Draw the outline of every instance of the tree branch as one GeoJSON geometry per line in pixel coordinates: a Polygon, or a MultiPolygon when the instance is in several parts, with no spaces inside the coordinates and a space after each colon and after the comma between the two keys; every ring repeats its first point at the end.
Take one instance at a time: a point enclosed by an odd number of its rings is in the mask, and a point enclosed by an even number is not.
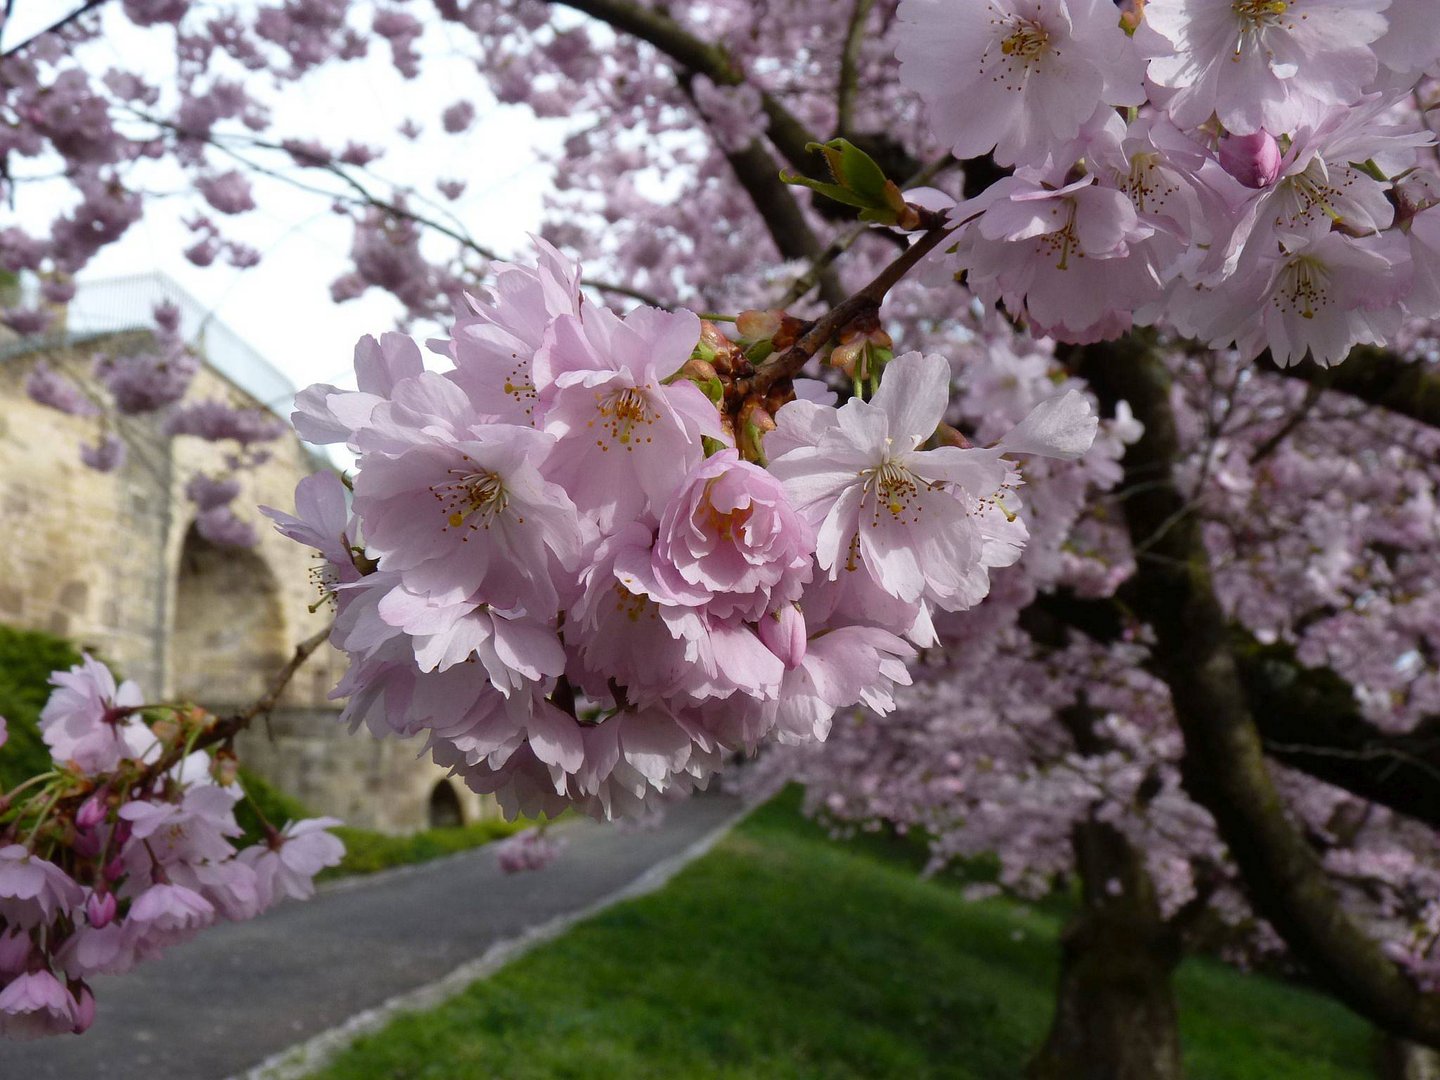
{"type": "Polygon", "coordinates": [[[264,694],[254,702],[239,711],[217,719],[211,727],[191,742],[176,741],[156,761],[150,764],[135,785],[144,789],[175,766],[190,753],[226,743],[232,740],[256,718],[273,710],[295,675],[312,654],[328,639],[333,626],[328,625],[297,645],[291,657],[277,674],[264,694]]]}
{"type": "Polygon", "coordinates": [[[853,133],[853,120],[854,102],[858,87],[859,65],[860,56],[866,36],[868,22],[875,0],[854,0],[840,59],[840,69],[837,88],[837,116],[836,131],[839,136],[848,138],[853,133]]]}
{"type": "MultiPolygon", "coordinates": [[[[0,55],[0,61],[11,58],[24,50],[37,41],[51,34],[58,32],[108,1],[106,0],[87,0],[83,5],[49,26],[14,46],[7,48],[0,55]]],[[[6,10],[6,23],[12,6],[7,1],[6,10]]]]}
{"type": "MultiPolygon", "coordinates": [[[[1232,623],[1228,629],[1231,650],[1266,757],[1401,814],[1440,829],[1440,717],[1426,717],[1411,733],[1391,734],[1373,724],[1362,713],[1351,686],[1332,670],[1303,666],[1287,644],[1262,645],[1244,628],[1232,623]]],[[[1064,590],[1040,596],[1021,614],[1021,625],[1037,642],[1054,647],[1064,645],[1063,628],[1072,628],[1101,643],[1119,641],[1135,616],[1129,605],[1136,602],[1139,587],[1133,578],[1111,599],[1084,599],[1064,590]]]]}
{"type": "Polygon", "coordinates": [[[944,227],[933,229],[924,234],[865,287],[836,306],[812,325],[789,349],[764,364],[753,376],[736,384],[737,398],[762,397],[780,380],[797,374],[812,357],[847,326],[861,316],[875,313],[891,288],[927,255],[949,236],[952,230],[944,227]]]}
{"type": "MultiPolygon", "coordinates": [[[[719,46],[701,40],[690,33],[661,9],[646,8],[625,0],[551,0],[603,22],[649,43],[669,57],[685,72],[705,75],[718,85],[736,86],[746,82],[744,73],[719,46]]],[[[765,90],[760,90],[762,109],[769,120],[768,137],[792,167],[803,173],[813,166],[815,160],[805,146],[814,140],[803,124],[780,102],[765,90]]]]}
{"type": "Polygon", "coordinates": [[[1433,1045],[1440,1045],[1440,996],[1423,994],[1344,911],[1317,857],[1290,821],[1265,764],[1262,744],[1230,644],[1228,625],[1212,588],[1208,555],[1195,516],[1181,513],[1185,501],[1172,476],[1180,445],[1169,397],[1171,377],[1147,341],[1134,334],[1120,342],[1081,350],[1081,371],[1110,411],[1120,399],[1128,401],[1146,431],[1124,456],[1126,482],[1142,486],[1123,504],[1133,547],[1149,549],[1138,558],[1133,601],[1136,611],[1155,631],[1154,659],[1168,686],[1186,747],[1181,772],[1188,793],[1209,810],[1242,875],[1255,909],[1273,924],[1295,955],[1340,999],[1387,1030],[1433,1045]]]}
{"type": "Polygon", "coordinates": [[[1266,351],[1257,361],[1257,366],[1262,370],[1342,393],[1434,427],[1440,427],[1440,370],[1427,362],[1406,360],[1392,351],[1367,346],[1354,349],[1342,363],[1329,368],[1322,368],[1308,360],[1296,365],[1280,368],[1266,351]]]}
{"type": "MultiPolygon", "coordinates": [[[[819,239],[811,228],[791,188],[781,180],[777,164],[761,140],[756,138],[741,150],[723,150],[739,184],[749,197],[782,259],[808,261],[817,266],[822,265],[823,249],[819,239]]],[[[839,277],[826,264],[818,276],[822,301],[832,305],[842,302],[845,295],[839,277]]],[[[691,84],[694,71],[683,71],[678,75],[682,90],[693,99],[691,84]]]]}

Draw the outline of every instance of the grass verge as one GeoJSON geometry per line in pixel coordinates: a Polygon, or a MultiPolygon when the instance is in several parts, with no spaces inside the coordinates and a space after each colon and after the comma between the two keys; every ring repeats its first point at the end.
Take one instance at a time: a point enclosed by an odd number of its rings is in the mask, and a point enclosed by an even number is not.
{"type": "MultiPolygon", "coordinates": [[[[914,846],[867,839],[855,844],[837,844],[801,815],[789,794],[757,811],[709,854],[656,894],[617,906],[480,982],[438,1010],[404,1016],[350,1048],[314,1080],[569,1080],[666,1078],[729,1079],[1016,1078],[1049,1024],[1060,921],[1056,914],[1003,901],[965,902],[953,882],[919,880],[914,846]]],[[[1355,1080],[1369,1076],[1370,1031],[1366,1025],[1324,996],[1205,961],[1190,961],[1178,973],[1186,1063],[1192,1080],[1355,1080]]]]}
{"type": "Polygon", "coordinates": [[[319,880],[374,872],[392,867],[423,862],[469,849],[515,833],[534,824],[528,821],[508,822],[499,819],[476,822],[465,826],[430,829],[404,836],[392,836],[371,831],[342,826],[332,830],[346,845],[346,853],[341,865],[321,872],[319,880]]]}

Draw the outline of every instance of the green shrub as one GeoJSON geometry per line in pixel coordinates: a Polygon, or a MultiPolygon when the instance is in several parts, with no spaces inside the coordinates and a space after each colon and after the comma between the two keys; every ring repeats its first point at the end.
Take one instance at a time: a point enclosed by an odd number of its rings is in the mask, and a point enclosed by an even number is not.
{"type": "Polygon", "coordinates": [[[38,727],[39,715],[52,689],[47,680],[52,671],[67,668],[80,662],[79,652],[67,641],[43,632],[22,630],[0,625],[0,716],[6,717],[9,737],[0,754],[0,788],[9,789],[31,777],[48,770],[51,765],[50,755],[40,736],[38,727]]]}

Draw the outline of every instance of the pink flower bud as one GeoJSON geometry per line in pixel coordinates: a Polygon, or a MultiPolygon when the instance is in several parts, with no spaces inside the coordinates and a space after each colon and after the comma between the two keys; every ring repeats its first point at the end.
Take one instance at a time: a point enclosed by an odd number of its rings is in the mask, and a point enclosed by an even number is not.
{"type": "Polygon", "coordinates": [[[75,1023],[73,1030],[74,1034],[83,1034],[94,1022],[96,1011],[96,1006],[93,994],[87,985],[82,982],[70,983],[70,991],[75,1003],[74,1015],[75,1023]]]}
{"type": "Polygon", "coordinates": [[[1283,157],[1277,140],[1266,131],[1261,130],[1249,135],[1227,135],[1221,142],[1219,152],[1220,164],[1227,172],[1245,186],[1255,189],[1262,189],[1273,185],[1279,177],[1283,157]]]}
{"type": "Polygon", "coordinates": [[[89,830],[93,829],[104,821],[108,814],[108,791],[103,787],[88,798],[82,805],[76,815],[75,824],[80,830],[89,830]]]}
{"type": "Polygon", "coordinates": [[[736,320],[737,332],[747,341],[770,340],[781,329],[784,312],[777,310],[747,310],[739,314],[736,320]]]}
{"type": "Polygon", "coordinates": [[[102,893],[92,892],[86,903],[86,912],[87,920],[93,928],[100,929],[107,925],[114,919],[117,909],[117,904],[114,894],[109,892],[102,893]]]}
{"type": "Polygon", "coordinates": [[[94,858],[100,855],[104,847],[106,837],[101,830],[79,830],[75,835],[72,845],[77,854],[85,858],[94,858]]]}
{"type": "Polygon", "coordinates": [[[17,929],[12,929],[0,935],[0,976],[17,974],[25,970],[29,962],[33,948],[31,939],[28,933],[17,929]]]}
{"type": "Polygon", "coordinates": [[[864,341],[858,339],[849,343],[838,346],[832,350],[828,363],[838,368],[848,376],[854,378],[856,370],[856,366],[863,352],[865,345],[864,341]]]}
{"type": "Polygon", "coordinates": [[[793,670],[805,658],[807,646],[807,633],[804,617],[798,606],[792,603],[783,605],[776,611],[768,613],[759,621],[758,628],[761,641],[789,670],[793,670]]]}
{"type": "Polygon", "coordinates": [[[126,868],[124,862],[123,857],[118,855],[104,866],[103,874],[107,881],[115,882],[126,873],[126,868]]]}

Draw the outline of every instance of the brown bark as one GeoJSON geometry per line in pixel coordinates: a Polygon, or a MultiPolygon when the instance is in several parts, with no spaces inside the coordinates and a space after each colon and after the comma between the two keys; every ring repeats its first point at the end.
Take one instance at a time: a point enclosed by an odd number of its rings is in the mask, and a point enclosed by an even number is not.
{"type": "Polygon", "coordinates": [[[1379,1080],[1440,1080],[1440,1053],[1432,1049],[1398,1038],[1386,1036],[1380,1046],[1377,1073],[1379,1080]]]}
{"type": "MultiPolygon", "coordinates": [[[[1410,733],[1395,734],[1384,731],[1364,716],[1351,686],[1332,670],[1302,665],[1288,644],[1263,645],[1239,625],[1229,625],[1231,650],[1267,757],[1402,814],[1440,828],[1440,716],[1424,717],[1410,733]]],[[[1038,642],[1053,647],[1064,646],[1066,630],[1074,630],[1102,643],[1118,641],[1133,618],[1136,587],[1132,579],[1112,598],[1082,598],[1062,590],[1038,597],[1021,616],[1021,626],[1038,642]]]]}
{"type": "Polygon", "coordinates": [[[1175,483],[1173,472],[1180,445],[1169,398],[1170,376],[1146,339],[1136,334],[1116,344],[1080,350],[1081,369],[1109,410],[1121,399],[1128,401],[1146,431],[1125,455],[1125,517],[1137,558],[1133,597],[1136,613],[1155,630],[1154,662],[1167,683],[1185,743],[1182,774],[1187,791],[1212,814],[1258,912],[1271,922],[1296,957],[1337,997],[1387,1031],[1440,1047],[1440,996],[1423,994],[1344,910],[1315,853],[1291,821],[1266,767],[1263,747],[1235,659],[1226,619],[1212,587],[1209,560],[1197,519],[1175,483]]]}
{"type": "Polygon", "coordinates": [[[1284,368],[1275,364],[1267,352],[1258,360],[1259,368],[1365,401],[1431,426],[1440,427],[1440,371],[1433,364],[1408,359],[1396,353],[1375,347],[1363,346],[1353,350],[1343,363],[1327,368],[1320,367],[1310,360],[1284,368]]]}
{"type": "Polygon", "coordinates": [[[1065,928],[1061,938],[1062,957],[1055,1012],[1046,1041],[1027,1069],[1028,1080],[1178,1080],[1183,1076],[1177,1013],[1171,978],[1181,956],[1178,937],[1161,917],[1152,883],[1139,852],[1110,825],[1092,820],[1076,827],[1073,840],[1083,895],[1083,907],[1065,928]]]}

